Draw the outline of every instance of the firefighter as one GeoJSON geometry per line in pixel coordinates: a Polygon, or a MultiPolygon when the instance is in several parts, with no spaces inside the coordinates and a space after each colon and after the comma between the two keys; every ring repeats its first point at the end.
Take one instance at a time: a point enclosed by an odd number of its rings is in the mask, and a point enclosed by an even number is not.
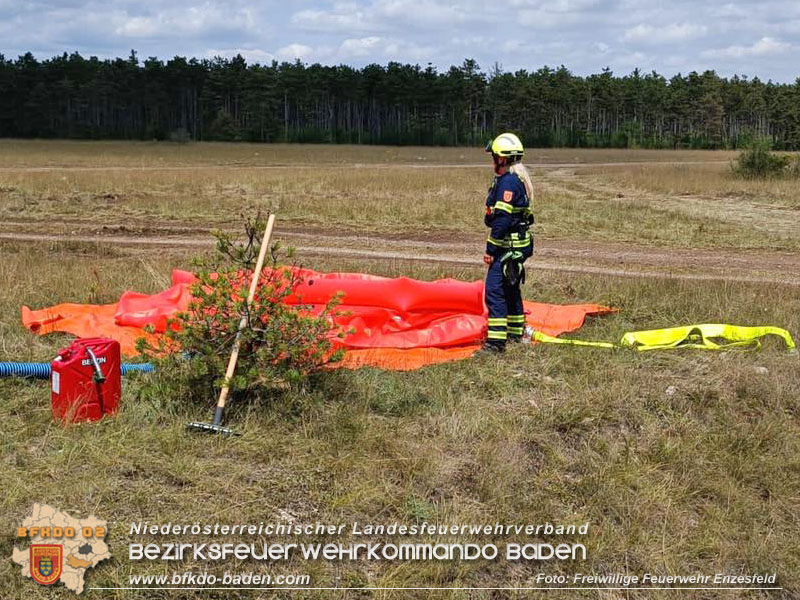
{"type": "Polygon", "coordinates": [[[486,352],[501,352],[505,350],[506,343],[522,341],[524,333],[525,321],[520,287],[525,279],[524,261],[533,254],[533,240],[529,229],[534,222],[531,207],[533,196],[532,182],[527,171],[520,161],[524,154],[524,148],[518,137],[511,133],[503,133],[487,144],[486,151],[492,154],[495,176],[486,201],[484,224],[490,229],[483,261],[488,267],[485,285],[485,298],[488,309],[488,338],[483,347],[486,352]]]}

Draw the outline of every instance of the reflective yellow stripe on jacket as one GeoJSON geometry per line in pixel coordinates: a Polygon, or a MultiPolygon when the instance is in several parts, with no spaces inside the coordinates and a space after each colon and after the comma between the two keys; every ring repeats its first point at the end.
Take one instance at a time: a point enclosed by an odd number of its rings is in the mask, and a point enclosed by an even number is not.
{"type": "Polygon", "coordinates": [[[519,207],[515,207],[508,203],[501,201],[497,201],[494,205],[494,210],[499,210],[505,212],[509,214],[527,214],[532,212],[529,206],[519,207]]]}
{"type": "Polygon", "coordinates": [[[494,238],[490,235],[488,236],[487,241],[488,243],[498,247],[507,249],[514,248],[523,248],[528,246],[531,242],[531,237],[529,232],[520,238],[520,234],[514,233],[511,234],[504,239],[500,239],[494,238]]]}

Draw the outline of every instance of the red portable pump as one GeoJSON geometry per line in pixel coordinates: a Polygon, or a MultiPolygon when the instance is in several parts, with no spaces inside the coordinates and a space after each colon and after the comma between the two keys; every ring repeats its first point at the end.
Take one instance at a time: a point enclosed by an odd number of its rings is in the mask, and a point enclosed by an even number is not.
{"type": "Polygon", "coordinates": [[[69,347],[61,351],[58,356],[51,364],[51,399],[54,418],[67,422],[96,421],[116,411],[121,395],[121,362],[119,342],[106,338],[82,338],[74,340],[69,347]]]}

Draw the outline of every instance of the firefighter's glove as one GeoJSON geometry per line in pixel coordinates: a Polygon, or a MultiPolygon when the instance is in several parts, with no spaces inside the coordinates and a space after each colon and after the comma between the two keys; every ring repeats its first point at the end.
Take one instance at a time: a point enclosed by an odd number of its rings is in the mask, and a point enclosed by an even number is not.
{"type": "Polygon", "coordinates": [[[514,286],[524,284],[525,280],[525,270],[523,262],[524,261],[523,254],[518,251],[511,250],[501,255],[500,260],[502,267],[503,277],[509,285],[514,286]]]}

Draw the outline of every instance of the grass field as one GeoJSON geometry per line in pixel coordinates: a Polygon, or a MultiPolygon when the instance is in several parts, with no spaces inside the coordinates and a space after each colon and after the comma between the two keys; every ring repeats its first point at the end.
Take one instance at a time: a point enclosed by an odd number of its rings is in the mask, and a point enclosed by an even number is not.
{"type": "MultiPolygon", "coordinates": [[[[228,417],[244,434],[236,439],[186,435],[185,422],[210,415],[210,407],[189,406],[169,392],[142,394],[141,380],[126,379],[119,417],[63,429],[51,421],[47,383],[2,379],[1,555],[11,556],[14,530],[35,501],[109,519],[112,558],[88,573],[87,586],[126,587],[129,574],[181,570],[250,570],[250,564],[136,565],[125,556],[131,521],[243,523],[279,520],[302,522],[590,523],[587,560],[580,563],[437,562],[417,563],[316,562],[251,568],[258,572],[309,573],[318,587],[534,587],[536,573],[777,573],[782,592],[698,591],[691,598],[793,598],[800,595],[800,373],[797,359],[770,342],[760,352],[636,354],[551,346],[517,347],[502,359],[467,360],[404,374],[368,369],[324,373],[304,392],[281,392],[247,406],[233,404],[228,417]]],[[[210,227],[235,227],[238,212],[260,206],[277,210],[285,241],[310,248],[299,253],[304,265],[321,270],[473,280],[482,277],[482,203],[491,174],[481,150],[201,144],[193,145],[1,141],[0,151],[0,360],[47,361],[66,343],[66,336],[38,337],[21,328],[19,306],[38,308],[60,302],[114,302],[125,289],[153,292],[165,288],[171,267],[187,268],[210,227]],[[333,250],[312,251],[318,237],[333,250]],[[440,252],[442,261],[413,257],[440,252]],[[383,246],[398,256],[381,256],[383,246]]],[[[783,181],[743,182],[728,174],[729,153],[531,150],[528,157],[537,181],[537,238],[543,257],[533,256],[524,297],[555,303],[599,302],[620,308],[619,313],[589,322],[576,337],[614,341],[627,330],[706,322],[778,325],[796,336],[800,328],[800,288],[785,278],[798,276],[797,186],[783,181]],[[769,283],[736,280],[740,264],[769,283]],[[644,273],[607,274],[633,265],[644,273]]],[[[88,590],[86,598],[524,598],[535,592],[316,591],[216,593],[88,590]]],[[[8,559],[0,563],[1,598],[69,598],[69,591],[32,585],[8,559]]],[[[547,598],[679,598],[680,591],[584,591],[542,593],[547,598]]]]}
{"type": "MultiPolygon", "coordinates": [[[[179,225],[229,224],[243,206],[262,206],[279,212],[284,223],[355,232],[460,234],[474,231],[489,180],[485,153],[475,149],[386,148],[309,146],[195,145],[40,142],[8,142],[0,145],[0,204],[0,216],[12,221],[51,220],[54,214],[66,219],[89,219],[96,223],[140,222],[179,225]]],[[[625,151],[532,150],[528,156],[539,184],[537,196],[538,233],[550,238],[568,240],[631,241],[660,246],[797,250],[800,245],[796,220],[799,201],[794,181],[776,181],[765,183],[736,180],[728,174],[731,153],[625,151]]]]}

